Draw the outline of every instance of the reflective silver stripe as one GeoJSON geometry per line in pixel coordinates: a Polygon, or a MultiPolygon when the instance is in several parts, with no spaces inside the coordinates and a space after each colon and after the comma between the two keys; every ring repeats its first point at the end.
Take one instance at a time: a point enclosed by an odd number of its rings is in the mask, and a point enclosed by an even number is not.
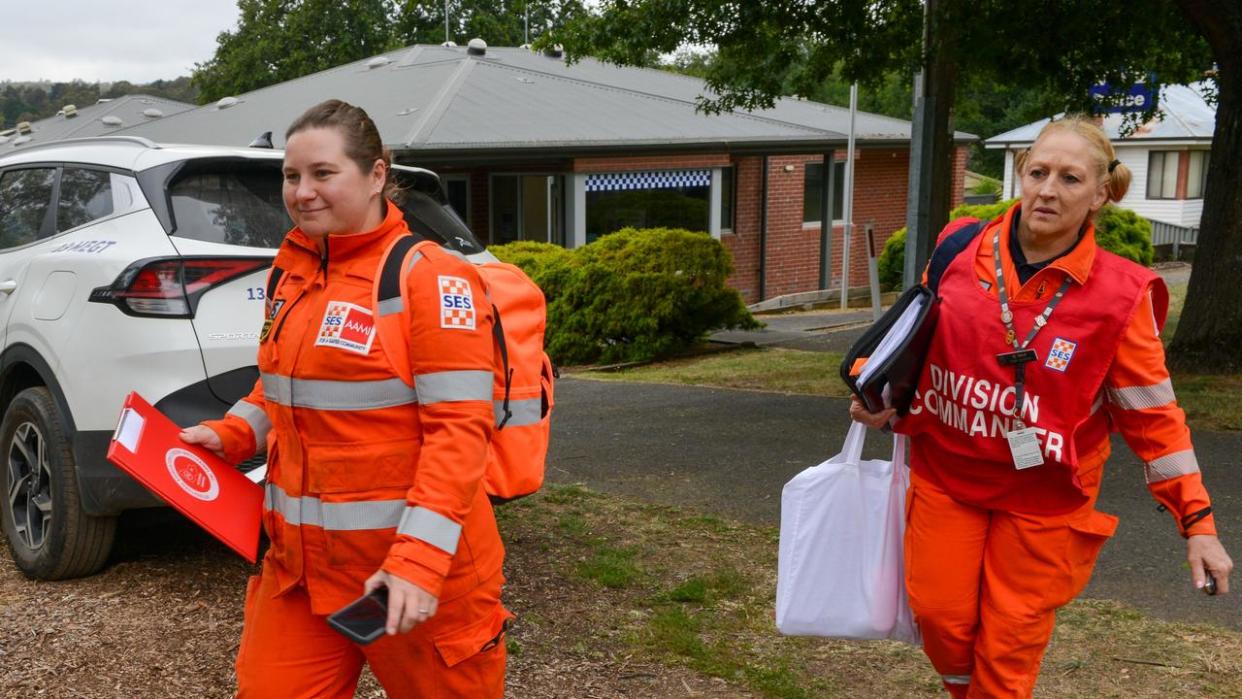
{"type": "Polygon", "coordinates": [[[1146,479],[1148,483],[1157,482],[1200,471],[1196,456],[1192,448],[1190,449],[1165,455],[1145,464],[1146,479]]]}
{"type": "Polygon", "coordinates": [[[252,429],[257,447],[262,450],[265,445],[267,436],[272,427],[270,420],[263,409],[245,400],[240,400],[231,407],[227,414],[236,416],[244,420],[252,429]]]}
{"type": "Polygon", "coordinates": [[[492,400],[493,373],[489,371],[463,370],[427,373],[415,375],[415,389],[419,403],[424,405],[449,401],[492,400]]]}
{"type": "Polygon", "coordinates": [[[426,542],[442,550],[451,555],[455,554],[461,531],[461,525],[442,515],[426,508],[414,506],[406,508],[397,529],[398,534],[404,534],[426,542]]]}
{"type": "MultiPolygon", "coordinates": [[[[400,293],[397,297],[380,301],[378,305],[378,310],[380,317],[385,316],[400,312],[404,310],[404,293],[400,293]]],[[[416,264],[424,258],[422,252],[416,252],[411,258],[402,274],[402,280],[410,273],[416,264]]],[[[404,292],[404,286],[401,291],[404,292]]]]}
{"type": "Polygon", "coordinates": [[[405,499],[377,500],[337,503],[324,503],[314,496],[291,497],[275,484],[268,483],[265,491],[264,508],[280,513],[287,523],[294,526],[308,525],[321,527],[329,531],[351,531],[395,528],[401,519],[406,503],[405,499]]]}
{"type": "Polygon", "coordinates": [[[399,295],[390,299],[383,300],[378,303],[378,313],[382,317],[401,312],[404,308],[403,296],[399,295]]]}
{"type": "Polygon", "coordinates": [[[1145,386],[1137,386],[1118,388],[1108,387],[1108,394],[1109,401],[1120,408],[1128,410],[1138,410],[1163,406],[1175,401],[1176,397],[1170,380],[1167,379],[1156,384],[1145,386]]]}
{"type": "MultiPolygon", "coordinates": [[[[508,403],[511,416],[504,427],[513,427],[531,425],[539,423],[542,418],[542,398],[512,400],[508,403]]],[[[504,416],[504,400],[495,400],[494,405],[496,424],[499,425],[504,416]]]]}
{"type": "Polygon", "coordinates": [[[346,381],[295,379],[273,374],[262,374],[265,398],[281,405],[326,410],[359,410],[376,409],[417,403],[417,396],[414,390],[399,378],[373,381],[346,381]]]}
{"type": "Polygon", "coordinates": [[[943,682],[947,684],[960,685],[969,685],[971,681],[971,675],[941,675],[943,682]]]}

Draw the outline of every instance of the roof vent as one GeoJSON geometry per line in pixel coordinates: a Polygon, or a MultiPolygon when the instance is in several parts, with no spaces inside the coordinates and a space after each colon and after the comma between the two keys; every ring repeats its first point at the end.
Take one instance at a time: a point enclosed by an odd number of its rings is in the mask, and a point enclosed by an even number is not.
{"type": "Polygon", "coordinates": [[[105,125],[110,126],[120,126],[123,124],[123,120],[115,115],[109,115],[101,118],[101,122],[105,125]]]}
{"type": "Polygon", "coordinates": [[[383,67],[392,62],[390,58],[386,56],[377,56],[370,59],[366,64],[369,70],[383,67]]]}
{"type": "Polygon", "coordinates": [[[475,37],[468,42],[467,55],[481,56],[486,54],[487,44],[483,39],[475,37]]]}
{"type": "Polygon", "coordinates": [[[32,130],[31,122],[27,121],[17,122],[16,128],[17,134],[21,135],[30,134],[32,130]]]}
{"type": "Polygon", "coordinates": [[[0,145],[7,143],[10,139],[10,136],[4,135],[0,135],[0,145]]]}
{"type": "Polygon", "coordinates": [[[446,41],[441,44],[442,47],[449,48],[456,48],[457,46],[456,42],[452,41],[446,41]]]}
{"type": "Polygon", "coordinates": [[[164,116],[164,112],[158,109],[154,108],[149,108],[143,111],[143,116],[148,118],[155,119],[160,118],[164,116]]]}
{"type": "Polygon", "coordinates": [[[241,101],[237,98],[232,96],[228,96],[220,99],[216,104],[217,108],[221,110],[230,108],[236,105],[241,101]]]}
{"type": "Polygon", "coordinates": [[[419,107],[410,107],[401,110],[396,114],[399,116],[406,116],[414,113],[419,111],[419,107]]]}
{"type": "Polygon", "coordinates": [[[77,116],[76,106],[72,104],[67,104],[62,108],[63,115],[67,118],[71,118],[77,116]]]}
{"type": "Polygon", "coordinates": [[[544,50],[544,55],[549,57],[558,59],[563,57],[563,45],[559,44],[552,45],[544,50]]]}
{"type": "Polygon", "coordinates": [[[97,100],[96,104],[100,104],[107,103],[113,101],[112,98],[101,98],[97,100]]]}
{"type": "Polygon", "coordinates": [[[529,51],[531,48],[531,44],[527,43],[525,43],[517,47],[520,49],[529,51]]]}
{"type": "Polygon", "coordinates": [[[12,145],[15,147],[29,142],[32,140],[32,136],[27,135],[23,135],[18,137],[14,140],[12,145]]]}

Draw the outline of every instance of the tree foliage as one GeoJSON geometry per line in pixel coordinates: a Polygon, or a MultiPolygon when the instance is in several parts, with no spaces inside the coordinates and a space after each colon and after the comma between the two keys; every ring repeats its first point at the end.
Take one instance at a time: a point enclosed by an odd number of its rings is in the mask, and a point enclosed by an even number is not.
{"type": "MultiPolygon", "coordinates": [[[[261,88],[411,44],[439,44],[446,40],[444,0],[238,0],[240,15],[237,26],[218,35],[216,52],[211,59],[196,66],[193,77],[204,102],[261,88]]],[[[517,46],[524,41],[526,16],[529,8],[530,34],[533,39],[582,10],[581,0],[450,0],[448,39],[463,45],[476,36],[495,46],[517,46]]]]}

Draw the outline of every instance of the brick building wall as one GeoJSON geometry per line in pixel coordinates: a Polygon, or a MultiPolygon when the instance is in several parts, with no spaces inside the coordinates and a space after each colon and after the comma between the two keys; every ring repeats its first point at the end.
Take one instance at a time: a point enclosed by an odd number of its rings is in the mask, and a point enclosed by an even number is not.
{"type": "MultiPolygon", "coordinates": [[[[823,161],[820,154],[769,156],[768,161],[768,208],[765,283],[760,284],[763,164],[763,156],[730,156],[724,153],[680,156],[649,156],[576,159],[563,165],[563,172],[610,172],[727,167],[733,165],[735,180],[734,220],[732,230],[724,232],[720,239],[733,256],[735,272],[728,281],[750,304],[764,298],[819,289],[820,224],[803,222],[805,165],[823,161]]],[[[850,286],[864,286],[869,282],[865,224],[874,223],[877,255],[891,234],[904,226],[908,185],[908,149],[864,149],[856,151],[854,213],[855,229],[850,248],[850,286]]],[[[482,242],[489,243],[490,173],[548,171],[547,163],[528,167],[518,165],[469,170],[472,229],[482,242]]],[[[967,149],[959,147],[954,161],[953,206],[961,204],[967,149]]],[[[844,227],[835,226],[832,235],[832,284],[840,283],[844,227]]],[[[845,160],[844,149],[836,151],[837,161],[845,160]]],[[[455,171],[447,166],[442,173],[455,171]]]]}

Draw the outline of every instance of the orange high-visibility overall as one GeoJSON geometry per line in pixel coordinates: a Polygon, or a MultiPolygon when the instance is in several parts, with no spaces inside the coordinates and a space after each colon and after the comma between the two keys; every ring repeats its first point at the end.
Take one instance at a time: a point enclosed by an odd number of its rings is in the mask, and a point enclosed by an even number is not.
{"type": "MultiPolygon", "coordinates": [[[[1007,249],[1020,212],[1017,205],[995,221],[948,267],[941,281],[942,314],[911,414],[898,422],[896,430],[911,435],[913,478],[907,501],[906,576],[911,605],[924,638],[924,649],[953,697],[1031,697],[1058,608],[1071,600],[1087,585],[1098,551],[1115,530],[1117,518],[1095,510],[1103,466],[1110,452],[1109,431],[1117,428],[1144,463],[1149,490],[1174,515],[1183,536],[1216,532],[1182,410],[1177,407],[1158,334],[1165,310],[1163,285],[1149,272],[1098,249],[1090,226],[1075,247],[1021,284],[1007,249]],[[1004,278],[1020,340],[1068,275],[1072,281],[1063,300],[1032,344],[1040,359],[1026,367],[1025,423],[1038,428],[1045,464],[1021,471],[1015,470],[1003,436],[1013,411],[1013,370],[997,364],[993,355],[1007,350],[998,302],[992,240],[998,229],[1004,278]]],[[[954,221],[942,234],[942,239],[962,225],[954,221]]]]}
{"type": "Polygon", "coordinates": [[[284,270],[266,302],[267,322],[259,351],[260,379],[251,394],[237,403],[223,420],[206,423],[221,436],[227,457],[238,462],[265,444],[269,456],[263,526],[272,542],[259,575],[248,587],[243,638],[237,661],[239,697],[351,697],[364,657],[393,697],[501,697],[505,667],[504,629],[511,614],[500,604],[502,545],[488,497],[481,485],[493,425],[493,342],[491,307],[473,265],[431,245],[407,273],[405,298],[412,306],[408,353],[415,381],[412,387],[395,374],[378,341],[372,306],[374,279],[380,256],[394,238],[408,233],[399,208],[389,202],[384,222],[374,231],[326,237],[324,252],[297,228],[288,234],[273,266],[284,270]],[[409,632],[360,648],[327,627],[324,617],[362,595],[364,580],[381,568],[439,597],[438,614],[409,632]]]}

